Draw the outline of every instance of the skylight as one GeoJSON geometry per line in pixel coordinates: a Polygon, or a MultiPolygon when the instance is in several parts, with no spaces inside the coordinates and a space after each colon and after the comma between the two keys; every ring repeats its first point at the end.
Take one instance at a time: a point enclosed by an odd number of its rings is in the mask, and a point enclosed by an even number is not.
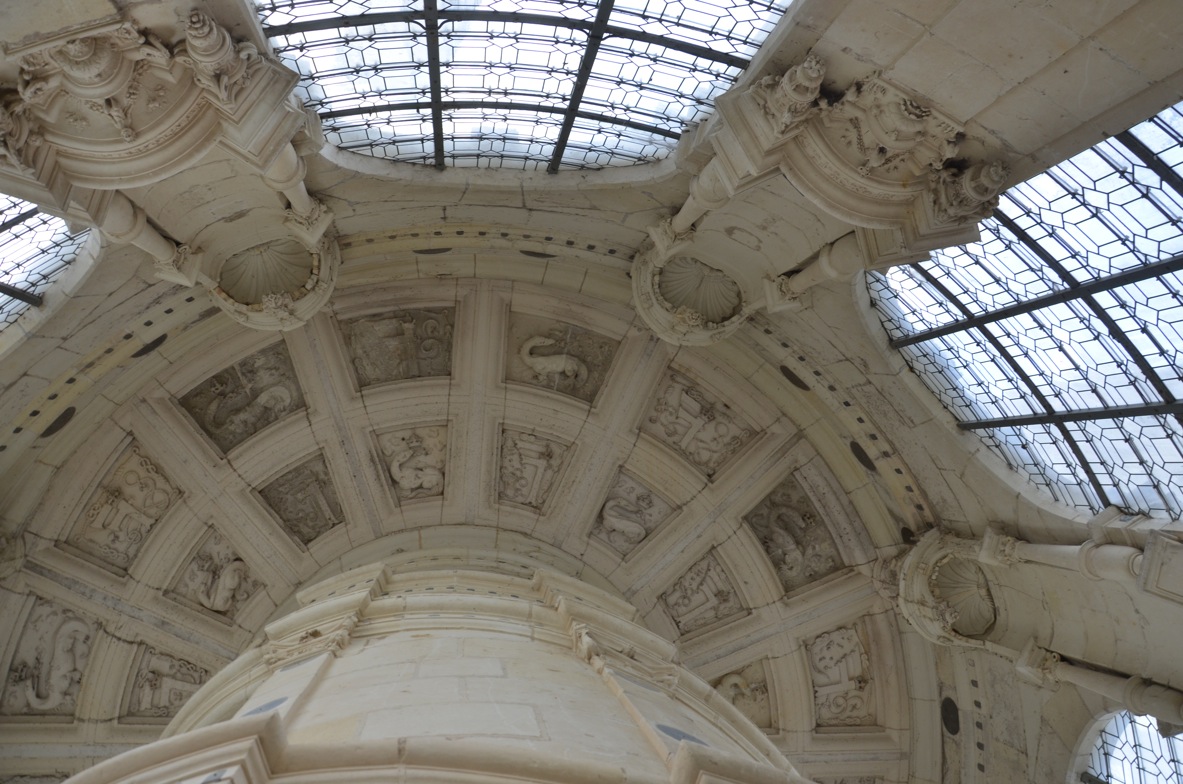
{"type": "Polygon", "coordinates": [[[793,0],[418,0],[291,0],[259,3],[261,19],[278,57],[301,75],[299,89],[307,105],[319,114],[327,139],[344,149],[397,161],[446,166],[518,168],[528,170],[594,169],[655,161],[668,155],[684,128],[710,115],[715,99],[732,85],[793,0]]]}
{"type": "Polygon", "coordinates": [[[1089,758],[1088,770],[1080,779],[1087,784],[1183,784],[1183,738],[1162,736],[1154,718],[1134,715],[1127,711],[1122,711],[1114,716],[1098,735],[1097,741],[1089,758]]]}
{"type": "Polygon", "coordinates": [[[934,253],[931,260],[869,276],[870,291],[892,341],[916,372],[960,421],[960,427],[977,432],[1015,468],[1070,506],[1095,511],[1110,505],[1178,519],[1183,512],[1183,304],[1183,107],[1181,103],[1006,192],[994,217],[981,223],[983,241],[934,253]]]}
{"type": "Polygon", "coordinates": [[[75,258],[86,233],[71,235],[64,221],[41,212],[31,203],[0,194],[0,328],[14,322],[31,305],[39,305],[43,293],[49,285],[75,258]]]}

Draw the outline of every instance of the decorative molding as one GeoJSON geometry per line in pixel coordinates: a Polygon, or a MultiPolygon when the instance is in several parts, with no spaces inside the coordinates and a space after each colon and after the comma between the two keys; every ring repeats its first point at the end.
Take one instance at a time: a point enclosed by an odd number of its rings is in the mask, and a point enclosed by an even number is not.
{"type": "Polygon", "coordinates": [[[21,632],[0,700],[0,713],[7,715],[59,716],[73,716],[91,648],[100,627],[97,622],[85,618],[71,609],[37,597],[34,602],[21,632]]]}
{"type": "Polygon", "coordinates": [[[344,515],[323,454],[318,454],[258,489],[260,494],[282,522],[284,528],[303,545],[307,545],[337,525],[344,521],[344,515]]]}
{"type": "Polygon", "coordinates": [[[403,310],[380,316],[369,316],[343,321],[340,326],[360,387],[407,379],[450,375],[455,312],[454,307],[453,308],[403,310]]]}
{"type": "Polygon", "coordinates": [[[276,669],[321,653],[328,652],[335,656],[345,649],[351,639],[352,633],[359,620],[359,615],[355,612],[340,617],[312,628],[306,628],[282,638],[268,641],[264,653],[264,661],[269,667],[276,669]]]}
{"type": "Polygon", "coordinates": [[[125,571],[134,560],[148,534],[181,497],[181,492],[144,452],[139,444],[133,442],[102,482],[67,540],[70,545],[107,565],[125,571]]]}
{"type": "Polygon", "coordinates": [[[814,693],[815,717],[817,727],[870,726],[875,725],[876,719],[873,700],[870,661],[858,631],[853,627],[844,627],[820,635],[806,645],[814,693]]]}
{"type": "Polygon", "coordinates": [[[819,106],[825,105],[824,99],[819,98],[826,70],[824,62],[811,52],[802,62],[791,67],[780,77],[773,75],[760,79],[749,89],[749,93],[770,121],[778,135],[788,137],[807,120],[819,111],[819,106]]]}
{"type": "Polygon", "coordinates": [[[179,403],[220,450],[226,452],[285,415],[304,407],[304,398],[285,344],[281,340],[245,358],[205,380],[180,398],[179,403]]]}
{"type": "Polygon", "coordinates": [[[620,470],[600,510],[596,525],[591,530],[591,535],[605,542],[621,555],[627,555],[643,542],[647,536],[674,513],[675,508],[641,482],[625,472],[620,470]]]}
{"type": "Polygon", "coordinates": [[[262,583],[253,577],[248,566],[219,533],[215,531],[208,535],[195,554],[179,575],[173,587],[173,592],[177,598],[184,599],[191,605],[202,608],[226,619],[233,619],[239,607],[258,590],[262,587],[262,583]]]}
{"type": "Polygon", "coordinates": [[[744,517],[770,559],[784,589],[791,592],[842,568],[843,562],[832,533],[822,519],[809,496],[793,476],[789,476],[744,517]]]}
{"type": "Polygon", "coordinates": [[[506,428],[502,432],[498,481],[498,500],[528,507],[540,512],[549,498],[563,466],[569,447],[558,442],[535,434],[506,428]]]}
{"type": "Polygon", "coordinates": [[[736,453],[754,437],[755,433],[726,403],[716,400],[688,377],[674,370],[669,370],[642,426],[642,430],[673,449],[710,478],[736,453]]]}
{"type": "Polygon", "coordinates": [[[673,619],[679,631],[684,634],[734,618],[746,612],[729,578],[712,553],[708,554],[693,565],[660,598],[663,605],[673,619]]]}
{"type": "Polygon", "coordinates": [[[445,484],[447,449],[447,428],[443,426],[429,426],[387,433],[378,436],[378,444],[400,503],[415,499],[443,495],[445,484]]]}
{"type": "Polygon", "coordinates": [[[1183,605],[1183,544],[1177,539],[1162,532],[1155,531],[1149,535],[1137,580],[1137,587],[1141,590],[1183,605]]]}

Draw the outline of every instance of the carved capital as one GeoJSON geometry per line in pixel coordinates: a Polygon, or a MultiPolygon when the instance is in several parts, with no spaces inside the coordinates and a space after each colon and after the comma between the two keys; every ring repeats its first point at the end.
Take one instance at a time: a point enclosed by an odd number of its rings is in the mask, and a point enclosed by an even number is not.
{"type": "Polygon", "coordinates": [[[1053,689],[1059,688],[1060,682],[1057,671],[1061,660],[1059,654],[1040,647],[1031,639],[1019,654],[1015,662],[1016,669],[1020,676],[1029,681],[1038,685],[1053,689]]]}
{"type": "Polygon", "coordinates": [[[212,18],[194,9],[188,17],[185,32],[185,42],[177,47],[177,59],[192,69],[194,80],[220,104],[228,108],[234,108],[252,75],[257,71],[262,62],[256,47],[248,42],[234,42],[229,33],[214,22],[212,18]]]}
{"type": "Polygon", "coordinates": [[[1019,540],[1005,535],[992,528],[988,528],[983,536],[980,554],[981,560],[985,563],[1004,566],[1010,566],[1022,562],[1017,552],[1019,540]]]}
{"type": "Polygon", "coordinates": [[[354,612],[332,621],[310,629],[306,629],[278,640],[270,641],[264,653],[264,660],[267,665],[275,669],[311,656],[327,652],[335,656],[345,649],[351,638],[352,632],[359,619],[358,614],[354,612]]]}
{"type": "Polygon", "coordinates": [[[930,175],[930,197],[934,215],[937,223],[958,225],[977,222],[990,216],[998,203],[998,195],[1004,186],[1009,173],[1009,167],[998,161],[976,163],[964,169],[943,168],[930,175]]]}

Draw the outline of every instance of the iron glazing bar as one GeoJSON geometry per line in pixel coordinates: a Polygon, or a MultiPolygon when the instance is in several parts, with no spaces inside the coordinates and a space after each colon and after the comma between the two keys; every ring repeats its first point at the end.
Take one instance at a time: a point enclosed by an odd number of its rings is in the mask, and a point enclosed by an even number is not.
{"type": "Polygon", "coordinates": [[[10,285],[6,283],[0,282],[0,294],[6,295],[12,298],[28,304],[34,306],[40,307],[43,303],[43,298],[38,295],[10,285]]]}
{"type": "MultiPolygon", "coordinates": [[[[424,22],[425,12],[416,10],[397,12],[379,12],[304,21],[264,28],[264,32],[268,37],[283,36],[307,32],[401,23],[424,22]]],[[[542,14],[468,10],[437,10],[436,16],[440,23],[479,21],[526,24],[586,31],[594,30],[594,22],[542,14]]],[[[618,25],[606,25],[605,34],[612,37],[656,44],[669,49],[738,68],[745,68],[749,63],[748,59],[731,54],[714,51],[708,47],[618,25]]]]}
{"type": "Polygon", "coordinates": [[[1171,273],[1183,271],[1183,254],[1171,258],[1085,283],[1077,283],[1070,279],[1067,288],[988,313],[976,315],[941,326],[889,341],[892,348],[899,348],[1031,312],[1048,306],[1086,297],[1171,273]]]}
{"type": "MultiPolygon", "coordinates": [[[[990,344],[1011,370],[1024,384],[1034,398],[1049,415],[1054,409],[1046,397],[1028,374],[1003,346],[996,336],[985,326],[977,327],[979,332],[990,344]]],[[[1066,423],[1060,422],[1056,426],[1097,496],[1103,507],[1111,504],[1104,487],[1096,475],[1076,440],[1068,429],[1066,423]]],[[[941,282],[929,273],[919,264],[913,264],[913,268],[948,301],[964,314],[968,316],[969,312],[965,305],[952,295],[941,282]]],[[[1012,418],[1005,418],[1009,422],[1012,418]]]]}
{"type": "Polygon", "coordinates": [[[1178,416],[1183,413],[1183,402],[1173,402],[1097,408],[1029,415],[1011,416],[986,420],[974,420],[957,423],[960,429],[972,430],[1045,424],[1061,424],[1071,422],[1108,420],[1146,416],[1178,416]]]}
{"type": "Polygon", "coordinates": [[[553,174],[558,171],[572,130],[574,125],[582,98],[588,82],[613,9],[614,0],[600,0],[595,21],[592,28],[588,33],[588,40],[568,103],[568,109],[555,144],[553,153],[547,168],[548,173],[553,174]]]}
{"type": "MultiPolygon", "coordinates": [[[[442,101],[439,105],[443,110],[456,109],[483,109],[513,111],[529,111],[545,113],[564,114],[569,110],[567,106],[551,106],[519,102],[447,101],[442,101]]],[[[374,106],[360,107],[324,113],[319,115],[322,119],[341,118],[388,111],[416,110],[434,108],[435,104],[429,101],[418,101],[374,106]]],[[[680,138],[680,133],[633,121],[616,118],[596,113],[580,111],[575,114],[579,119],[587,119],[651,133],[672,139],[680,138]]]]}
{"type": "Polygon", "coordinates": [[[1169,187],[1183,198],[1183,177],[1154,153],[1139,139],[1131,131],[1127,130],[1115,134],[1114,138],[1122,144],[1162,180],[1169,187]]]}
{"type": "Polygon", "coordinates": [[[442,119],[442,83],[440,54],[438,9],[437,0],[424,0],[424,23],[428,47],[430,93],[432,109],[431,113],[434,143],[434,165],[437,170],[443,170],[445,166],[445,143],[442,119]]]}
{"type": "Polygon", "coordinates": [[[6,232],[10,229],[23,223],[36,215],[41,211],[34,206],[32,209],[26,210],[16,215],[0,224],[0,233],[6,232]]]}

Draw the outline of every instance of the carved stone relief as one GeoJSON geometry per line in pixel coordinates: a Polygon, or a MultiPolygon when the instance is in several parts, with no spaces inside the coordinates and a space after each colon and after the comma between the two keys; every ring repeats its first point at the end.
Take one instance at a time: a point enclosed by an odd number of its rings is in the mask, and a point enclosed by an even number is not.
{"type": "Polygon", "coordinates": [[[543,508],[559,475],[569,447],[538,435],[505,428],[502,432],[498,489],[499,501],[520,504],[538,510],[543,508]]]}
{"type": "Polygon", "coordinates": [[[767,731],[777,731],[777,726],[772,711],[765,667],[761,660],[735,671],[727,674],[714,683],[715,688],[756,726],[767,731]]]}
{"type": "Polygon", "coordinates": [[[868,726],[876,723],[871,692],[870,664],[866,651],[857,631],[852,627],[844,627],[818,636],[807,647],[814,692],[816,726],[868,726]]]}
{"type": "Polygon", "coordinates": [[[617,476],[600,511],[597,522],[590,534],[605,542],[622,555],[628,555],[659,525],[675,511],[672,506],[638,480],[621,470],[617,476]]]}
{"type": "Polygon", "coordinates": [[[509,336],[509,354],[506,365],[506,378],[510,380],[554,390],[591,403],[602,385],[618,343],[591,331],[557,321],[511,313],[509,336]]]}
{"type": "Polygon", "coordinates": [[[883,784],[883,779],[873,776],[858,776],[854,777],[826,778],[813,778],[817,784],[883,784]]]}
{"type": "Polygon", "coordinates": [[[673,618],[680,632],[684,634],[742,614],[745,610],[730,580],[713,555],[709,554],[696,563],[676,581],[674,585],[660,597],[662,603],[673,618]]]}
{"type": "Polygon", "coordinates": [[[794,477],[790,476],[783,481],[750,512],[744,517],[767,553],[785,590],[793,591],[840,569],[843,565],[833,535],[821,518],[812,500],[794,477]]]}
{"type": "Polygon", "coordinates": [[[179,399],[181,405],[220,449],[226,452],[285,415],[304,407],[304,399],[286,345],[278,342],[242,360],[212,376],[179,399]]]}
{"type": "Polygon", "coordinates": [[[997,609],[987,577],[978,564],[965,558],[951,557],[940,562],[930,580],[934,595],[947,604],[948,619],[952,629],[965,637],[978,638],[985,636],[994,626],[997,615],[997,609]]]}
{"type": "Polygon", "coordinates": [[[228,619],[232,619],[240,606],[261,587],[261,582],[252,577],[249,568],[220,534],[213,532],[199,548],[193,558],[182,571],[173,589],[177,596],[193,604],[218,614],[228,619]]]}
{"type": "Polygon", "coordinates": [[[668,445],[711,478],[732,455],[753,438],[754,431],[723,402],[715,400],[685,375],[672,370],[667,372],[658,395],[642,425],[642,430],[668,445]]]}
{"type": "Polygon", "coordinates": [[[305,546],[345,519],[323,455],[319,454],[259,489],[260,494],[280,519],[287,530],[305,546]]]}
{"type": "Polygon", "coordinates": [[[72,610],[39,598],[34,605],[22,631],[0,701],[0,714],[16,715],[70,716],[74,714],[83,676],[98,628],[98,623],[85,618],[72,610]]]}
{"type": "Polygon", "coordinates": [[[141,650],[137,667],[131,683],[125,716],[140,719],[165,718],[174,716],[189,698],[209,677],[208,671],[182,659],[160,652],[149,646],[141,650]]]}
{"type": "Polygon", "coordinates": [[[382,316],[369,316],[342,322],[341,327],[360,387],[404,379],[449,375],[451,371],[452,343],[455,308],[402,310],[382,316]]]}
{"type": "Polygon", "coordinates": [[[149,532],[181,496],[181,492],[170,480],[144,453],[139,445],[133,443],[99,487],[67,541],[77,549],[111,566],[124,570],[131,564],[149,532]]]}
{"type": "Polygon", "coordinates": [[[447,453],[447,428],[443,426],[429,426],[387,433],[378,436],[379,447],[400,502],[443,494],[447,453]]]}

